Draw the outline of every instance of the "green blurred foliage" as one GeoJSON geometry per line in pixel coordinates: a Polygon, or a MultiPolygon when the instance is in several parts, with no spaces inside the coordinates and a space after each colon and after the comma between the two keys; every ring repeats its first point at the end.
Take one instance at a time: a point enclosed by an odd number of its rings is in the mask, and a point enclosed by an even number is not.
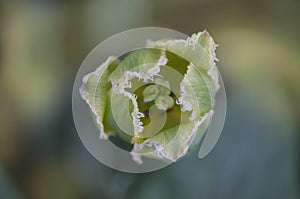
{"type": "Polygon", "coordinates": [[[161,1],[140,0],[66,1],[0,1],[0,192],[0,198],[145,198],[299,198],[299,184],[300,59],[299,34],[300,2],[295,0],[278,1],[262,0],[230,0],[226,1],[216,0],[169,0],[161,1]],[[142,26],[161,26],[174,29],[188,34],[205,29],[209,31],[219,45],[216,53],[220,61],[218,65],[225,82],[228,98],[228,114],[224,130],[216,147],[209,156],[202,160],[197,159],[196,154],[192,154],[179,162],[162,170],[153,173],[137,175],[121,173],[107,168],[97,161],[85,150],[78,137],[73,123],[71,109],[71,99],[72,85],[78,68],[89,51],[101,41],[110,36],[124,30],[142,26]]]}

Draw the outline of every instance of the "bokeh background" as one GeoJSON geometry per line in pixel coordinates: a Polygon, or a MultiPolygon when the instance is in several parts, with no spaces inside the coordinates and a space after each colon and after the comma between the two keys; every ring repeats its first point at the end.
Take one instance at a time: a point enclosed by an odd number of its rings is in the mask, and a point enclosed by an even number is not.
{"type": "Polygon", "coordinates": [[[109,0],[95,1],[39,0],[21,1],[0,1],[0,199],[78,199],[157,198],[253,199],[299,198],[300,180],[299,170],[300,138],[300,30],[300,1],[296,0],[173,0],[109,0]],[[197,159],[197,152],[189,155],[179,162],[159,171],[145,174],[128,174],[116,171],[106,167],[93,158],[83,146],[76,132],[72,117],[71,104],[72,88],[76,73],[81,63],[90,50],[106,38],[121,31],[142,26],[159,26],[174,29],[187,34],[207,29],[219,45],[217,52],[219,60],[218,66],[225,82],[228,100],[228,108],[225,126],[219,141],[211,153],[203,160],[197,159]]]}

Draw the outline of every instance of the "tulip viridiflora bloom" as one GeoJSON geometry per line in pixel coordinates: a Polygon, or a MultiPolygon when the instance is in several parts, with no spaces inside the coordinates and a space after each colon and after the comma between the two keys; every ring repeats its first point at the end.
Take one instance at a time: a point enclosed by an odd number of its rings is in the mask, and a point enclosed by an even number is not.
{"type": "Polygon", "coordinates": [[[116,57],[110,57],[93,72],[84,76],[80,94],[88,105],[100,134],[100,139],[106,139],[110,136],[117,136],[132,144],[131,153],[133,160],[138,163],[142,163],[142,156],[146,157],[175,162],[187,153],[190,148],[198,143],[207,129],[212,117],[216,91],[219,89],[219,74],[215,63],[217,59],[215,55],[216,45],[208,32],[204,31],[193,35],[185,40],[181,39],[174,39],[154,41],[148,41],[146,47],[129,53],[121,60],[116,57]],[[163,67],[171,67],[180,73],[182,78],[178,83],[179,96],[174,94],[170,84],[172,78],[161,74],[163,67]],[[145,127],[150,123],[158,123],[164,120],[164,127],[154,134],[153,129],[145,127]],[[132,85],[143,81],[142,86],[132,90],[132,85]]]}

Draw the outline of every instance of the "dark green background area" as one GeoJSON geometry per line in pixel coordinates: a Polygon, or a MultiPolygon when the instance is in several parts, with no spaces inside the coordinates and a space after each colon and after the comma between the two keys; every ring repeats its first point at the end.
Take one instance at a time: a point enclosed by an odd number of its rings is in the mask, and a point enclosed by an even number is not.
{"type": "Polygon", "coordinates": [[[0,199],[54,199],[135,198],[160,198],[265,199],[299,198],[300,94],[300,54],[299,35],[300,1],[294,0],[281,1],[277,0],[209,0],[140,0],[70,1],[30,0],[32,1],[0,1],[0,195],[0,199]],[[225,82],[228,100],[228,108],[225,126],[219,141],[211,153],[203,160],[198,160],[196,151],[174,164],[159,171],[145,174],[128,174],[119,172],[106,167],[93,158],[83,146],[76,132],[72,117],[71,104],[72,88],[76,73],[85,56],[100,42],[108,37],[125,30],[144,26],[159,26],[174,29],[187,34],[207,29],[219,45],[217,50],[218,66],[225,82]]]}

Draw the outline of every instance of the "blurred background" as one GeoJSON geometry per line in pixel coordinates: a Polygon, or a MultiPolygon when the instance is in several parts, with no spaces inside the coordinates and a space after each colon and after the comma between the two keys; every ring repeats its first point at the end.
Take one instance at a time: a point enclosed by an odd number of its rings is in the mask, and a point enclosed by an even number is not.
{"type": "Polygon", "coordinates": [[[105,0],[99,1],[37,0],[13,1],[0,1],[0,195],[0,199],[78,199],[157,198],[183,198],[234,199],[299,198],[300,182],[299,166],[300,142],[300,25],[300,1],[296,0],[209,0],[105,0]],[[188,34],[207,29],[219,45],[217,52],[219,60],[218,66],[221,72],[226,86],[228,105],[227,117],[223,132],[215,148],[204,160],[198,160],[196,152],[187,156],[177,163],[158,171],[145,174],[127,174],[107,168],[91,156],[82,144],[76,132],[72,117],[71,102],[72,88],[76,73],[85,56],[100,42],[108,37],[125,30],[145,26],[157,26],[169,28],[188,34]]]}

